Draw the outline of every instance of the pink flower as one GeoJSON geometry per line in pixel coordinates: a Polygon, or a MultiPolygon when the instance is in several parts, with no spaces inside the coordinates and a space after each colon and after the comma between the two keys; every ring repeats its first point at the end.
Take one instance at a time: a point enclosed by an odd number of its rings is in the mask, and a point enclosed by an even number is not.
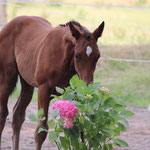
{"type": "Polygon", "coordinates": [[[59,100],[61,101],[57,101],[53,104],[52,108],[53,110],[58,109],[59,109],[59,115],[63,117],[62,118],[64,119],[64,128],[73,128],[73,120],[75,116],[78,112],[78,110],[75,105],[75,104],[72,103],[68,100],[59,100]]]}
{"type": "Polygon", "coordinates": [[[106,93],[111,94],[111,91],[107,88],[99,86],[99,91],[100,89],[103,93],[108,92],[106,93]]]}
{"type": "Polygon", "coordinates": [[[71,118],[65,118],[64,121],[64,128],[68,129],[69,128],[73,128],[73,119],[71,118]]]}
{"type": "Polygon", "coordinates": [[[103,89],[102,88],[102,86],[99,86],[99,90],[103,89]]]}
{"type": "Polygon", "coordinates": [[[111,91],[107,88],[104,89],[109,93],[107,94],[111,94],[111,91]]]}

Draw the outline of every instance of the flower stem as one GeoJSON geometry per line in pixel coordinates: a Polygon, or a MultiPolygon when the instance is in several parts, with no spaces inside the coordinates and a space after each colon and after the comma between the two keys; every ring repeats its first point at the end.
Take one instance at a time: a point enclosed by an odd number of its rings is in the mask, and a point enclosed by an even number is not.
{"type": "Polygon", "coordinates": [[[55,139],[54,141],[57,146],[58,150],[60,150],[60,149],[57,142],[56,141],[55,139]]]}
{"type": "Polygon", "coordinates": [[[71,147],[69,138],[68,137],[69,149],[70,150],[71,150],[71,147]]]}

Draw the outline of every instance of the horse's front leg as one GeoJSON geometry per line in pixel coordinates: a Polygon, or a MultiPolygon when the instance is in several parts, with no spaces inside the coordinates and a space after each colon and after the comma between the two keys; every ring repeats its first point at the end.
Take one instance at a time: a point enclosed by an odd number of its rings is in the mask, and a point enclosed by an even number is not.
{"type": "Polygon", "coordinates": [[[35,136],[36,150],[41,150],[42,145],[46,138],[47,134],[47,132],[40,132],[38,135],[38,131],[40,127],[44,127],[44,128],[48,129],[47,121],[48,117],[48,111],[50,99],[50,89],[49,89],[47,84],[43,84],[39,86],[38,89],[38,110],[42,108],[44,112],[43,117],[46,117],[46,119],[44,120],[39,124],[38,125],[35,132],[35,136]]]}

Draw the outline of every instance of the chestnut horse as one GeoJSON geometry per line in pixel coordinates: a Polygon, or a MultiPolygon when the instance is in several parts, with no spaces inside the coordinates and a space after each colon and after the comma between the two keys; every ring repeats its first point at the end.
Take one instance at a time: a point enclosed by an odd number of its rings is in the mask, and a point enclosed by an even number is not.
{"type": "MultiPolygon", "coordinates": [[[[8,112],[7,104],[9,96],[14,90],[16,85],[18,76],[20,77],[21,87],[21,92],[16,104],[13,109],[13,113],[12,124],[13,134],[12,138],[13,142],[13,150],[19,150],[19,139],[21,127],[25,119],[25,113],[26,109],[30,102],[32,98],[34,87],[38,87],[38,109],[43,108],[46,119],[42,122],[42,126],[48,129],[47,121],[48,115],[48,110],[50,99],[50,94],[56,94],[55,88],[56,86],[64,88],[68,85],[70,79],[73,75],[77,73],[80,79],[84,81],[87,85],[93,81],[93,75],[97,62],[100,57],[100,53],[97,44],[97,40],[102,34],[104,27],[104,22],[102,22],[98,28],[92,33],[88,31],[88,29],[82,26],[76,21],[71,21],[63,25],[59,25],[58,27],[52,27],[50,23],[44,19],[39,17],[20,16],[15,18],[4,27],[0,33],[0,140],[1,142],[2,130],[3,130],[8,112]]],[[[39,135],[37,131],[41,125],[38,125],[35,132],[35,136],[36,150],[40,150],[45,139],[47,134],[46,132],[41,132],[39,135]]]]}

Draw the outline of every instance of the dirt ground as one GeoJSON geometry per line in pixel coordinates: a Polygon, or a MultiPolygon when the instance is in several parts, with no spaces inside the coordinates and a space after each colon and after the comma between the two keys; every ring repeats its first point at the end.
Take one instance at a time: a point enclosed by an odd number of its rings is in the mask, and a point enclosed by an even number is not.
{"type": "MultiPolygon", "coordinates": [[[[129,118],[128,119],[130,125],[128,128],[127,132],[121,134],[120,138],[126,141],[130,146],[129,148],[117,148],[114,150],[150,150],[150,112],[147,111],[147,109],[136,107],[128,107],[127,109],[132,111],[136,114],[133,117],[129,118]]],[[[26,121],[24,123],[22,127],[20,138],[20,150],[33,150],[35,149],[34,136],[34,132],[36,125],[36,123],[30,121],[28,117],[31,114],[35,114],[36,116],[37,108],[37,103],[31,102],[27,109],[26,117],[26,121]]],[[[11,121],[12,115],[12,109],[16,101],[14,100],[9,100],[9,115],[7,119],[5,127],[3,132],[2,139],[2,150],[11,150],[11,145],[12,145],[11,141],[12,135],[11,121]]],[[[47,136],[47,138],[44,144],[42,150],[57,150],[55,144],[50,144],[47,136]]]]}

